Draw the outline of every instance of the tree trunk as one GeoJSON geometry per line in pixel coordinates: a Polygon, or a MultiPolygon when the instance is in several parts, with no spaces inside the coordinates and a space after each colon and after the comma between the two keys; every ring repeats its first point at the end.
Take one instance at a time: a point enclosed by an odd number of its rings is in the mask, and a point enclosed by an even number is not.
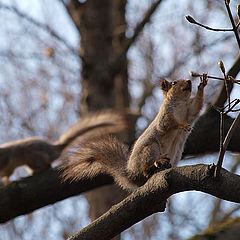
{"type": "MultiPolygon", "coordinates": [[[[123,109],[129,106],[129,101],[127,69],[127,60],[125,55],[118,69],[112,71],[109,67],[116,57],[121,51],[125,36],[126,23],[125,22],[125,9],[126,1],[118,0],[113,1],[109,0],[89,0],[85,2],[84,10],[80,16],[80,20],[81,48],[80,52],[83,63],[82,66],[82,87],[80,107],[80,114],[86,114],[87,112],[107,108],[123,109]]],[[[89,212],[90,219],[94,220],[105,212],[114,204],[120,201],[124,195],[122,191],[117,186],[106,186],[90,192],[86,195],[90,205],[89,212]]]]}

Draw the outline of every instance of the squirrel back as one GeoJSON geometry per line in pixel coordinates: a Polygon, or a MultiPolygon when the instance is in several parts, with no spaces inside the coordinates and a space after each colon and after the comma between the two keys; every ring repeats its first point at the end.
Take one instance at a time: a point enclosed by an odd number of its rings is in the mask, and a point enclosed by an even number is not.
{"type": "Polygon", "coordinates": [[[54,144],[57,148],[61,151],[74,140],[79,136],[81,136],[81,139],[86,138],[96,137],[106,133],[110,133],[112,134],[117,133],[125,129],[127,126],[126,120],[124,114],[111,110],[104,110],[106,111],[101,111],[87,114],[87,115],[81,118],[74,124],[67,129],[59,138],[54,144]]]}

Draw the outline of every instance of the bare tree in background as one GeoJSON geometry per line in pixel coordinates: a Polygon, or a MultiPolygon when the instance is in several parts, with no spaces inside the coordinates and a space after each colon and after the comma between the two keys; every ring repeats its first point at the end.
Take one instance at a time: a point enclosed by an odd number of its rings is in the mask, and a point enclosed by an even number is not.
{"type": "MultiPolygon", "coordinates": [[[[223,58],[235,78],[238,74],[240,65],[232,61],[236,57],[235,39],[228,34],[213,35],[192,27],[183,21],[183,17],[190,12],[198,16],[198,20],[204,23],[212,22],[215,14],[223,23],[227,16],[220,1],[207,1],[200,3],[166,1],[133,1],[89,0],[85,1],[71,0],[55,0],[51,8],[48,1],[39,3],[42,13],[42,19],[31,17],[17,1],[7,5],[2,2],[0,6],[1,19],[6,23],[2,30],[0,53],[1,59],[1,80],[2,142],[31,135],[42,135],[54,140],[79,115],[83,115],[91,111],[107,108],[114,108],[120,110],[130,107],[139,115],[137,128],[140,133],[152,118],[160,105],[161,99],[157,85],[159,76],[172,79],[186,77],[188,70],[209,71],[220,74],[215,61],[223,58]],[[61,30],[61,14],[70,19],[74,29],[64,34],[61,30]],[[69,34],[75,35],[74,45],[69,38],[69,34]]],[[[124,235],[134,239],[156,239],[157,234],[163,234],[170,239],[185,239],[181,228],[188,228],[189,233],[196,233],[207,227],[207,221],[200,221],[199,214],[211,224],[227,219],[238,212],[239,205],[232,205],[227,208],[222,200],[213,200],[205,195],[200,197],[201,201],[209,203],[203,214],[194,207],[200,204],[194,196],[188,195],[182,198],[183,206],[189,205],[191,210],[179,206],[180,200],[174,196],[169,203],[166,215],[149,218],[143,224],[131,229],[124,235]]],[[[56,229],[61,226],[61,235],[67,235],[80,228],[79,224],[83,210],[77,200],[71,202],[72,207],[68,207],[70,214],[61,213],[62,205],[49,208],[37,232],[33,228],[28,231],[25,224],[34,223],[39,216],[34,213],[27,216],[22,222],[15,220],[2,227],[0,231],[10,239],[27,239],[27,231],[32,237],[40,239],[40,235],[50,239],[54,233],[48,223],[49,218],[56,229]],[[76,208],[81,210],[76,217],[76,208]]],[[[0,212],[1,223],[72,195],[92,189],[94,185],[84,189],[76,185],[62,189],[53,170],[42,174],[41,182],[36,176],[26,179],[26,183],[42,195],[50,195],[48,200],[36,197],[34,204],[23,205],[20,210],[16,206],[16,212],[6,220],[0,212]],[[51,190],[41,189],[43,185],[58,187],[59,191],[52,194],[51,190]],[[65,195],[51,199],[51,195],[59,196],[64,193],[65,195]]],[[[184,155],[193,157],[209,153],[217,153],[219,149],[219,114],[207,105],[208,111],[203,115],[189,139],[184,155]]],[[[111,186],[105,186],[87,194],[90,208],[89,215],[92,220],[100,216],[122,197],[118,188],[111,186]]],[[[206,104],[211,105],[223,106],[227,99],[224,93],[221,83],[211,81],[206,104]]],[[[239,127],[228,149],[234,152],[239,152],[239,127]]],[[[228,159],[232,158],[231,171],[237,172],[239,163],[238,158],[229,155],[228,159]]],[[[0,193],[11,197],[11,185],[0,193]]],[[[108,179],[99,180],[95,186],[103,185],[111,181],[108,179]]],[[[227,129],[233,120],[228,115],[225,120],[227,129]]],[[[129,136],[130,141],[135,137],[132,130],[129,136]]],[[[211,162],[217,157],[211,157],[211,162]]],[[[27,8],[31,8],[31,2],[27,8]]]]}

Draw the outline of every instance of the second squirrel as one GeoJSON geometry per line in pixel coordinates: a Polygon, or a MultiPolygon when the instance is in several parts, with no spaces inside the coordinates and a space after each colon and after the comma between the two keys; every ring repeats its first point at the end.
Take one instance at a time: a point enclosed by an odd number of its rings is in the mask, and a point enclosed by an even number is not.
{"type": "Polygon", "coordinates": [[[31,172],[36,173],[44,170],[50,167],[52,162],[60,156],[65,147],[69,144],[76,138],[80,136],[82,139],[94,137],[108,133],[114,134],[119,132],[126,128],[126,122],[122,114],[112,111],[105,111],[89,114],[78,121],[64,132],[56,142],[52,143],[46,140],[36,137],[32,137],[6,143],[0,145],[0,179],[5,186],[9,181],[9,177],[18,166],[27,165],[31,172]]]}

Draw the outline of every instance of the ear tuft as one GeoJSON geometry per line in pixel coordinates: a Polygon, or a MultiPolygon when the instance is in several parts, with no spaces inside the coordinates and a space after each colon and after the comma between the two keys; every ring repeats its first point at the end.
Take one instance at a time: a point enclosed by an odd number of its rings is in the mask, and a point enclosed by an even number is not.
{"type": "Polygon", "coordinates": [[[165,79],[163,79],[160,81],[161,89],[166,92],[170,89],[171,85],[172,84],[165,79]]]}

